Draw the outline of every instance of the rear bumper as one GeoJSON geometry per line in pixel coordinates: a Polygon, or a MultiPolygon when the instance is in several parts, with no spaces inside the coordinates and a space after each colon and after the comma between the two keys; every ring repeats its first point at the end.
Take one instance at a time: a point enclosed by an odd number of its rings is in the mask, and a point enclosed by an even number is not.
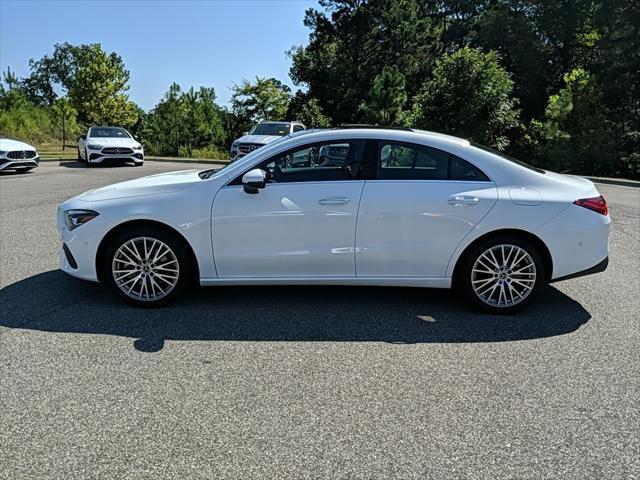
{"type": "Polygon", "coordinates": [[[608,255],[606,258],[594,266],[584,270],[561,277],[556,278],[551,280],[550,283],[554,283],[560,281],[576,278],[593,274],[600,273],[606,270],[608,266],[609,260],[608,255]]]}
{"type": "Polygon", "coordinates": [[[573,278],[572,275],[579,275],[597,265],[609,256],[609,236],[611,220],[609,216],[604,216],[577,205],[571,205],[535,232],[545,243],[550,252],[553,266],[550,281],[556,281],[560,279],[573,278]]]}

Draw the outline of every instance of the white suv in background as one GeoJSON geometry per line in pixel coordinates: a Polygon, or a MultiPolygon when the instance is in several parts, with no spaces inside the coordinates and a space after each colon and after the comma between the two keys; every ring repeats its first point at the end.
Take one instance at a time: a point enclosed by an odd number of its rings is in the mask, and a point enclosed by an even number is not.
{"type": "Polygon", "coordinates": [[[283,136],[299,131],[306,130],[306,126],[299,122],[262,121],[254,126],[252,130],[242,137],[234,141],[231,147],[231,160],[232,162],[253,151],[283,136]]]}
{"type": "Polygon", "coordinates": [[[86,162],[87,166],[91,166],[108,162],[133,162],[135,166],[142,166],[144,159],[144,153],[142,145],[133,138],[131,134],[124,129],[119,127],[104,126],[90,127],[87,134],[80,137],[78,141],[78,161],[86,162]]]}

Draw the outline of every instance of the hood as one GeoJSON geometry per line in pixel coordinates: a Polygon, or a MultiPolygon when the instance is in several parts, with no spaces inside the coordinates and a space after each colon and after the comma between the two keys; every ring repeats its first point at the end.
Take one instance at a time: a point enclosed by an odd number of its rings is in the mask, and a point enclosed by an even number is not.
{"type": "Polygon", "coordinates": [[[36,151],[35,147],[25,143],[19,141],[8,139],[0,138],[0,151],[8,151],[23,150],[36,151]]]}
{"type": "Polygon", "coordinates": [[[281,136],[275,135],[245,135],[241,137],[234,142],[243,143],[248,143],[261,144],[265,145],[277,139],[281,138],[281,136]]]}
{"type": "Polygon", "coordinates": [[[99,145],[103,147],[125,147],[132,148],[140,143],[132,138],[88,138],[86,142],[88,144],[95,144],[99,145]]]}
{"type": "Polygon", "coordinates": [[[76,197],[81,200],[93,202],[121,198],[154,195],[172,192],[185,187],[190,184],[202,182],[198,174],[199,170],[186,170],[181,171],[158,174],[118,183],[95,189],[86,192],[76,197]]]}

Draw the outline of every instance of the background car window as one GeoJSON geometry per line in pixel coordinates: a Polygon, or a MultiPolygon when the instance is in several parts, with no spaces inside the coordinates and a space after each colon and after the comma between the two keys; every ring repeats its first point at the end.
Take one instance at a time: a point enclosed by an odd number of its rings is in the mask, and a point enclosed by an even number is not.
{"type": "Polygon", "coordinates": [[[379,165],[378,178],[385,179],[413,179],[446,180],[448,167],[448,154],[443,151],[424,146],[416,145],[410,145],[391,143],[381,143],[379,151],[379,165]]]}
{"type": "MultiPolygon", "coordinates": [[[[267,182],[274,183],[317,181],[352,180],[361,178],[361,159],[365,141],[349,141],[349,142],[318,144],[309,145],[290,151],[267,160],[257,167],[267,171],[267,182]]],[[[241,184],[241,175],[232,184],[241,184]]]]}

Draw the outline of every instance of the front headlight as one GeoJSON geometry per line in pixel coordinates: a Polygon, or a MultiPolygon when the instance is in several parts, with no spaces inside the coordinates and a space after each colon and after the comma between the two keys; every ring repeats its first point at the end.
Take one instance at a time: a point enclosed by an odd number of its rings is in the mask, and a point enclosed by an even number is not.
{"type": "Polygon", "coordinates": [[[138,144],[139,145],[135,145],[133,148],[134,150],[138,150],[139,151],[143,149],[142,145],[138,144]]]}
{"type": "Polygon", "coordinates": [[[74,210],[68,210],[64,212],[65,216],[65,222],[69,231],[71,231],[97,217],[100,213],[90,210],[72,209],[74,210]]]}
{"type": "Polygon", "coordinates": [[[0,151],[0,156],[4,156],[7,152],[8,151],[0,151]]]}
{"type": "Polygon", "coordinates": [[[231,150],[236,150],[238,146],[238,142],[233,142],[231,148],[231,150]]]}
{"type": "Polygon", "coordinates": [[[87,145],[87,148],[91,150],[101,150],[103,147],[100,145],[94,144],[91,144],[87,145]]]}

